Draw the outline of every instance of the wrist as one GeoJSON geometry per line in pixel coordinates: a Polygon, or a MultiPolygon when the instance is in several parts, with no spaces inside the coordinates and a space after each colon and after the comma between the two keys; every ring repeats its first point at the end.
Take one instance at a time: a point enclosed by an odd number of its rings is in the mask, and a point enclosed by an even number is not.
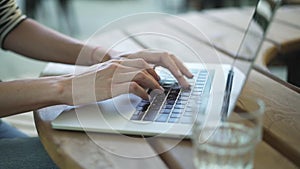
{"type": "Polygon", "coordinates": [[[134,52],[131,51],[120,51],[112,50],[108,52],[108,53],[110,57],[110,59],[115,59],[128,58],[126,57],[134,52]]]}
{"type": "Polygon", "coordinates": [[[100,46],[95,46],[93,47],[89,47],[90,49],[90,54],[89,52],[90,58],[89,65],[92,65],[104,62],[110,60],[111,58],[110,54],[108,53],[106,49],[100,46]]]}
{"type": "Polygon", "coordinates": [[[108,50],[100,46],[95,46],[97,47],[92,47],[92,49],[90,53],[91,58],[89,64],[90,62],[90,65],[101,63],[109,60],[114,59],[119,60],[117,59],[125,58],[129,55],[135,52],[129,51],[119,51],[111,49],[112,50],[108,50]]]}
{"type": "Polygon", "coordinates": [[[54,94],[55,99],[58,104],[66,104],[71,105],[73,104],[72,95],[72,81],[71,76],[73,75],[66,75],[62,76],[52,77],[54,78],[52,82],[51,81],[51,85],[54,90],[53,92],[54,94]]]}

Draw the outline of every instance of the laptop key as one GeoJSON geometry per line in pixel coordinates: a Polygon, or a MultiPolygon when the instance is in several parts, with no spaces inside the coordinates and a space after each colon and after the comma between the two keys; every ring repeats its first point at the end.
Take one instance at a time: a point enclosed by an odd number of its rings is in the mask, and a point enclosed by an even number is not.
{"type": "Polygon", "coordinates": [[[178,102],[182,104],[186,104],[188,102],[188,98],[190,97],[183,97],[185,98],[179,97],[177,101],[178,102]]]}
{"type": "Polygon", "coordinates": [[[177,114],[173,113],[171,114],[171,118],[180,118],[181,116],[181,114],[177,114]]]}
{"type": "Polygon", "coordinates": [[[175,101],[176,100],[168,100],[166,101],[167,105],[174,105],[175,101]]]}
{"type": "Polygon", "coordinates": [[[144,118],[143,121],[154,121],[155,118],[157,113],[159,112],[157,110],[149,109],[147,112],[147,113],[144,118]]]}
{"type": "Polygon", "coordinates": [[[145,111],[136,111],[132,116],[130,120],[141,120],[145,113],[145,111]]]}
{"type": "Polygon", "coordinates": [[[195,96],[199,96],[203,93],[201,92],[193,92],[192,94],[193,98],[195,96]]]}
{"type": "Polygon", "coordinates": [[[180,101],[178,101],[177,100],[176,105],[184,105],[184,103],[180,101]]]}
{"type": "Polygon", "coordinates": [[[146,111],[148,108],[150,104],[150,102],[148,101],[143,100],[137,105],[136,110],[142,111],[146,111]]]}
{"type": "Polygon", "coordinates": [[[195,93],[198,92],[202,92],[203,90],[203,88],[196,88],[192,91],[195,93]]]}
{"type": "Polygon", "coordinates": [[[190,93],[191,95],[191,90],[189,91],[182,91],[179,95],[179,97],[189,97],[190,93]]]}
{"type": "Polygon", "coordinates": [[[171,123],[178,123],[179,122],[179,118],[170,118],[168,122],[171,123]]]}
{"type": "Polygon", "coordinates": [[[143,107],[143,106],[151,104],[150,103],[150,102],[146,100],[142,100],[138,105],[139,106],[143,107]]]}
{"type": "Polygon", "coordinates": [[[159,98],[155,97],[157,98],[152,102],[151,109],[155,110],[159,110],[161,106],[163,101],[162,98],[158,97],[159,98]]]}
{"type": "Polygon", "coordinates": [[[169,116],[168,114],[160,114],[156,120],[154,121],[159,122],[166,122],[169,116]]]}
{"type": "Polygon", "coordinates": [[[139,106],[135,108],[137,109],[135,110],[139,111],[142,111],[144,108],[140,106],[139,106]]]}
{"type": "Polygon", "coordinates": [[[185,105],[175,105],[174,109],[184,109],[185,105]]]}
{"type": "Polygon", "coordinates": [[[164,101],[165,97],[165,95],[164,94],[161,94],[157,95],[157,96],[153,102],[154,103],[162,103],[164,101]]]}
{"type": "Polygon", "coordinates": [[[178,98],[178,101],[188,101],[189,97],[185,97],[181,96],[178,98]]]}
{"type": "Polygon", "coordinates": [[[170,114],[171,113],[171,109],[160,109],[162,110],[158,113],[163,114],[170,114]]]}
{"type": "Polygon", "coordinates": [[[163,108],[164,109],[172,109],[173,107],[173,105],[171,104],[166,104],[168,105],[164,105],[163,108]]]}
{"type": "Polygon", "coordinates": [[[174,109],[172,112],[172,114],[182,114],[183,113],[183,109],[174,109]]]}

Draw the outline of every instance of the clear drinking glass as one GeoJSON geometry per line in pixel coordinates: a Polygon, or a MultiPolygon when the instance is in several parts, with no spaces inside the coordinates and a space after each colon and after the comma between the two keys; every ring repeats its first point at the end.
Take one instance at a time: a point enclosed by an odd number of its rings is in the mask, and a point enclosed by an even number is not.
{"type": "Polygon", "coordinates": [[[194,107],[193,105],[195,122],[193,128],[193,135],[192,135],[194,150],[194,163],[196,168],[201,169],[211,169],[209,168],[218,169],[249,169],[253,168],[253,158],[256,144],[261,141],[262,135],[262,123],[264,111],[264,106],[263,101],[257,98],[253,97],[232,96],[232,101],[231,113],[228,113],[227,119],[221,121],[221,108],[215,108],[220,107],[216,100],[222,100],[223,94],[203,96],[206,98],[201,101],[198,99],[194,99],[194,107]],[[234,104],[234,98],[238,98],[235,107],[234,104]],[[208,101],[210,97],[214,97],[213,101],[208,101]]]}

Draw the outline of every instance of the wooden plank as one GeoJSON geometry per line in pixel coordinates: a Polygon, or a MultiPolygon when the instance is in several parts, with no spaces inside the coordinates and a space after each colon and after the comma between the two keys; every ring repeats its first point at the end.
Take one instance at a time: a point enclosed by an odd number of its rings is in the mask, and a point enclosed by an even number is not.
{"type": "MultiPolygon", "coordinates": [[[[220,55],[220,53],[213,48],[209,47],[209,46],[213,45],[203,39],[195,37],[200,34],[199,30],[192,25],[186,27],[185,18],[183,20],[176,18],[171,18],[172,22],[177,27],[171,26],[162,21],[154,21],[141,24],[126,28],[126,32],[130,35],[139,34],[139,36],[134,38],[146,48],[152,48],[170,51],[176,55],[180,58],[184,58],[184,62],[192,62],[199,61],[201,57],[203,63],[229,63],[232,61],[230,59],[222,60],[222,57],[227,58],[229,57],[226,55],[220,55]],[[188,33],[182,32],[176,28],[184,27],[188,33]],[[217,60],[212,60],[213,58],[217,58],[217,60]],[[157,25],[154,28],[153,25],[157,25]],[[197,52],[196,56],[194,52],[197,52]],[[144,35],[140,35],[144,33],[144,35]],[[173,47],[176,46],[176,48],[173,47]]],[[[255,62],[255,64],[265,71],[269,72],[267,65],[272,58],[278,54],[278,48],[273,44],[269,42],[264,42],[262,47],[255,62]]],[[[170,18],[164,18],[169,22],[170,18]]],[[[226,37],[230,40],[232,38],[226,37]]]]}
{"type": "Polygon", "coordinates": [[[300,128],[300,122],[299,124],[300,116],[300,106],[299,102],[300,98],[300,94],[284,86],[257,72],[251,71],[251,76],[246,84],[245,89],[243,94],[258,97],[264,100],[266,106],[265,110],[264,127],[264,140],[277,150],[299,166],[300,166],[300,142],[299,144],[300,136],[299,130],[300,128]]]}
{"type": "MultiPolygon", "coordinates": [[[[294,55],[299,53],[300,45],[300,29],[296,27],[290,26],[292,25],[277,21],[276,17],[280,16],[280,12],[279,15],[276,15],[275,19],[271,25],[267,35],[267,39],[264,43],[255,62],[255,69],[261,72],[264,72],[266,76],[274,77],[270,72],[266,66],[273,60],[280,59],[281,61],[284,56],[287,60],[288,55],[294,55]],[[272,41],[274,43],[268,43],[272,41]]],[[[228,8],[230,9],[214,10],[207,10],[204,14],[213,21],[241,31],[245,31],[248,22],[253,12],[253,8],[240,9],[236,8],[228,8]]],[[[281,83],[285,83],[286,87],[292,88],[299,90],[278,78],[273,78],[281,83]]],[[[290,18],[286,18],[286,20],[293,20],[290,18]]],[[[299,7],[298,10],[293,10],[299,12],[299,7]]],[[[295,16],[296,12],[293,13],[295,16]]]]}
{"type": "MultiPolygon", "coordinates": [[[[240,44],[239,44],[242,38],[244,33],[242,28],[233,28],[233,25],[238,23],[229,24],[225,24],[225,22],[219,22],[216,20],[208,19],[207,17],[203,17],[203,15],[207,16],[207,11],[203,14],[193,13],[186,15],[182,15],[183,19],[195,25],[199,29],[204,31],[202,32],[210,32],[207,34],[216,34],[220,33],[224,42],[216,39],[216,40],[219,45],[217,49],[225,53],[234,57],[240,44]]],[[[255,64],[260,67],[264,70],[268,71],[267,65],[272,58],[278,54],[278,48],[275,44],[265,41],[262,46],[258,54],[255,64]]],[[[183,33],[193,37],[198,37],[194,29],[189,28],[181,26],[184,23],[176,21],[170,21],[177,29],[184,29],[183,33]]],[[[236,15],[240,12],[234,8],[233,12],[230,10],[221,10],[221,12],[217,12],[217,16],[222,16],[221,13],[225,12],[225,18],[230,18],[230,15],[236,15]]],[[[242,15],[238,15],[241,20],[247,25],[248,20],[242,15]]],[[[199,36],[199,39],[210,40],[210,38],[204,38],[204,39],[199,36]]],[[[212,10],[213,12],[218,10],[212,10]]]]}
{"type": "MultiPolygon", "coordinates": [[[[195,168],[193,164],[193,151],[192,143],[188,140],[183,140],[175,147],[172,146],[178,142],[178,140],[163,138],[158,139],[150,139],[149,142],[158,152],[162,149],[170,149],[170,147],[173,147],[171,150],[165,153],[160,154],[161,158],[165,161],[167,166],[172,169],[185,169],[183,168],[191,169],[195,168]]],[[[254,161],[254,169],[264,169],[268,168],[277,169],[288,168],[290,169],[294,168],[296,169],[297,167],[285,157],[281,155],[281,154],[264,142],[262,142],[257,145],[255,152],[254,161]]]]}
{"type": "MultiPolygon", "coordinates": [[[[248,11],[246,16],[245,12],[242,12],[240,8],[226,8],[219,10],[220,9],[206,10],[204,12],[204,14],[212,20],[216,22],[221,23],[235,29],[245,32],[250,21],[253,13],[254,12],[254,8],[250,8],[242,9],[248,11]]],[[[263,71],[270,72],[267,66],[270,62],[273,59],[278,55],[279,51],[279,47],[275,44],[268,41],[264,41],[262,46],[256,59],[255,64],[258,68],[262,69],[263,71]]]]}
{"type": "Polygon", "coordinates": [[[290,26],[293,26],[298,28],[299,30],[300,28],[300,5],[289,5],[285,6],[282,6],[277,12],[275,19],[286,24],[290,24],[290,26]]]}
{"type": "MultiPolygon", "coordinates": [[[[267,37],[268,41],[273,42],[272,46],[266,45],[266,40],[264,43],[259,53],[263,52],[263,54],[259,54],[255,63],[255,69],[266,74],[266,75],[271,77],[272,75],[268,69],[267,70],[267,65],[273,60],[278,60],[282,62],[282,60],[287,61],[289,60],[290,56],[297,56],[300,50],[300,37],[299,33],[300,27],[292,25],[291,23],[297,22],[298,15],[300,14],[300,10],[299,6],[295,7],[290,6],[286,7],[284,6],[279,9],[275,17],[273,22],[270,27],[267,37]],[[280,17],[285,19],[286,22],[279,20],[280,17]]],[[[228,8],[230,9],[214,10],[208,10],[204,13],[213,20],[214,20],[242,31],[245,31],[246,27],[246,20],[248,23],[249,18],[253,12],[253,8],[237,9],[239,8],[228,8]]],[[[291,87],[295,90],[299,90],[285,82],[284,82],[287,87],[291,87]]],[[[275,78],[278,82],[283,83],[281,79],[275,78]]],[[[289,72],[289,75],[293,74],[293,72],[289,72]]]]}
{"type": "MultiPolygon", "coordinates": [[[[212,20],[216,22],[221,23],[235,29],[245,32],[254,12],[254,8],[249,7],[247,8],[242,8],[244,9],[236,8],[226,8],[219,10],[216,9],[212,10],[206,10],[205,9],[204,14],[212,20]]],[[[263,70],[269,72],[267,66],[270,62],[273,59],[278,55],[280,48],[277,43],[272,43],[268,40],[266,40],[265,42],[264,40],[262,47],[259,52],[259,53],[255,62],[255,65],[262,69],[263,70]]]]}
{"type": "MultiPolygon", "coordinates": [[[[61,113],[65,106],[57,106],[49,107],[39,110],[34,113],[36,126],[43,145],[51,157],[60,168],[108,168],[141,168],[142,165],[145,168],[166,168],[166,166],[149,144],[143,138],[125,137],[121,135],[94,133],[55,130],[51,128],[50,122],[54,119],[61,113]]],[[[121,32],[113,31],[109,33],[99,34],[94,38],[90,39],[90,43],[100,44],[105,47],[109,48],[112,47],[121,50],[137,50],[142,48],[132,41],[128,40],[126,35],[121,32]],[[122,39],[127,39],[121,43],[117,44],[115,43],[122,39]]]]}
{"type": "Polygon", "coordinates": [[[112,49],[120,51],[125,51],[127,52],[141,50],[142,48],[141,46],[137,44],[125,34],[119,30],[112,30],[108,32],[103,31],[105,32],[100,31],[94,34],[85,42],[88,44],[92,44],[100,46],[107,49],[112,49]]]}
{"type": "MultiPolygon", "coordinates": [[[[300,47],[300,28],[298,27],[294,27],[289,24],[284,23],[277,20],[278,16],[279,18],[280,13],[277,13],[275,17],[273,22],[270,24],[266,37],[268,39],[279,45],[280,45],[280,51],[283,55],[284,54],[292,52],[299,51],[300,47]]],[[[286,21],[291,20],[290,22],[294,22],[293,18],[298,16],[298,12],[297,12],[290,14],[293,15],[297,15],[295,16],[290,18],[286,18],[285,17],[286,21]]],[[[241,10],[241,14],[243,14],[249,16],[251,12],[251,10],[247,9],[249,10],[241,10]]]]}
{"type": "Polygon", "coordinates": [[[221,23],[213,21],[208,18],[202,13],[189,13],[181,16],[182,20],[176,19],[169,19],[166,21],[176,28],[180,30],[186,34],[198,39],[204,41],[212,46],[214,46],[219,50],[231,56],[235,56],[236,53],[243,37],[243,32],[221,23]]]}
{"type": "Polygon", "coordinates": [[[261,69],[269,73],[270,75],[270,72],[268,68],[268,66],[272,59],[273,59],[279,54],[279,50],[278,47],[271,43],[267,41],[264,41],[256,59],[254,63],[256,67],[254,68],[257,69],[261,69]]]}
{"type": "Polygon", "coordinates": [[[278,44],[280,44],[280,53],[284,55],[284,54],[293,52],[298,51],[299,51],[300,47],[300,29],[297,29],[293,27],[288,26],[288,25],[277,22],[272,22],[272,25],[271,23],[270,28],[267,34],[267,38],[272,40],[278,44]]]}
{"type": "MultiPolygon", "coordinates": [[[[179,30],[170,25],[163,20],[161,21],[154,21],[141,24],[126,28],[126,32],[129,34],[144,34],[134,38],[145,46],[151,48],[170,51],[186,62],[193,62],[201,60],[201,62],[206,63],[231,63],[231,58],[226,55],[215,48],[211,48],[211,45],[207,41],[186,35],[179,30]],[[152,26],[155,25],[155,27],[152,26]]],[[[198,29],[192,26],[189,28],[194,30],[192,33],[196,36],[201,33],[198,29]]],[[[183,24],[187,27],[189,27],[182,19],[177,21],[183,24]]]]}
{"type": "Polygon", "coordinates": [[[213,63],[231,63],[231,58],[227,56],[215,49],[208,46],[202,42],[191,37],[187,36],[181,32],[165,24],[164,21],[153,21],[151,22],[147,22],[142,24],[136,25],[126,28],[126,32],[130,35],[134,35],[138,34],[139,36],[132,37],[134,38],[146,47],[149,48],[167,51],[169,51],[177,56],[185,62],[213,63]]]}
{"type": "Polygon", "coordinates": [[[244,9],[236,8],[224,8],[222,9],[217,9],[205,10],[204,12],[205,16],[206,16],[215,21],[220,23],[220,22],[231,27],[231,28],[235,28],[241,30],[241,31],[245,31],[251,19],[254,12],[254,8],[248,8],[244,9]],[[245,14],[244,10],[247,10],[247,14],[245,14]]]}
{"type": "Polygon", "coordinates": [[[300,4],[300,0],[285,0],[284,3],[287,4],[292,5],[290,4],[299,5],[300,4]]]}
{"type": "MultiPolygon", "coordinates": [[[[300,13],[300,8],[295,7],[288,11],[289,7],[281,7],[278,11],[275,16],[274,20],[271,24],[267,33],[266,38],[271,41],[280,46],[280,51],[282,55],[286,53],[295,51],[299,51],[300,47],[300,27],[296,26],[291,26],[291,24],[298,24],[299,17],[300,13]],[[286,22],[282,22],[283,19],[286,22]]],[[[253,8],[245,8],[241,9],[235,8],[230,8],[228,9],[224,9],[219,11],[217,10],[208,10],[204,13],[212,19],[212,20],[216,22],[220,22],[230,27],[233,27],[240,30],[244,31],[246,28],[253,13],[253,8]]]]}

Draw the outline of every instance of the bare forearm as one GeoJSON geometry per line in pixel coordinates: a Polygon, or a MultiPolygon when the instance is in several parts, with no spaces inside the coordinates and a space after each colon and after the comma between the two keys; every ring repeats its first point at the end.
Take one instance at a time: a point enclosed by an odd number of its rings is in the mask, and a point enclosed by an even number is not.
{"type": "MultiPolygon", "coordinates": [[[[93,58],[89,55],[93,49],[89,49],[90,51],[83,57],[78,57],[81,50],[84,46],[83,42],[64,35],[60,33],[45,27],[34,21],[30,19],[26,19],[11,32],[8,35],[4,42],[4,48],[15,52],[25,56],[40,60],[47,61],[65,63],[72,64],[89,65],[94,64],[93,58]]],[[[110,58],[106,56],[103,59],[104,62],[110,58]]],[[[88,48],[93,48],[92,46],[88,48]]]]}
{"type": "Polygon", "coordinates": [[[20,113],[33,110],[47,106],[59,104],[62,104],[66,96],[64,94],[65,89],[61,82],[64,80],[62,77],[48,77],[50,78],[45,78],[24,80],[20,80],[8,82],[0,82],[0,117],[2,117],[20,113]]]}

